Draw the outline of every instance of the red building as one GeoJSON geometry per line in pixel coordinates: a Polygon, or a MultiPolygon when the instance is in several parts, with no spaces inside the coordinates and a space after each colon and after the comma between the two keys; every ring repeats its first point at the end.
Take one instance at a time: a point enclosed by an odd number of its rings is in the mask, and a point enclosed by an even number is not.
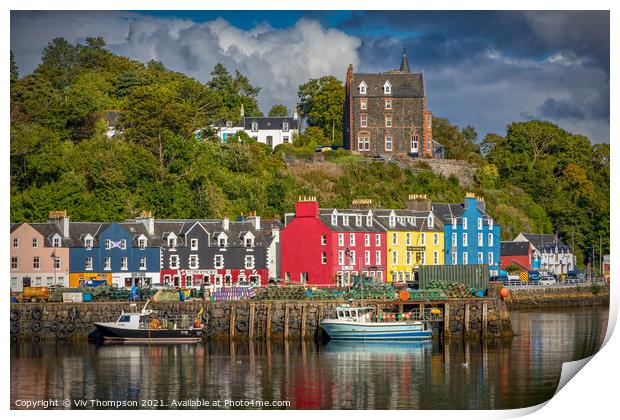
{"type": "Polygon", "coordinates": [[[286,224],[280,235],[281,277],[289,282],[325,286],[346,286],[351,284],[351,277],[361,274],[382,281],[386,280],[386,231],[374,216],[371,210],[357,209],[340,210],[332,208],[319,209],[319,204],[314,197],[301,199],[296,204],[295,214],[286,215],[286,224]]]}
{"type": "Polygon", "coordinates": [[[532,269],[532,250],[529,242],[502,241],[500,245],[500,269],[504,270],[511,265],[515,265],[524,270],[531,271],[532,269]]]}

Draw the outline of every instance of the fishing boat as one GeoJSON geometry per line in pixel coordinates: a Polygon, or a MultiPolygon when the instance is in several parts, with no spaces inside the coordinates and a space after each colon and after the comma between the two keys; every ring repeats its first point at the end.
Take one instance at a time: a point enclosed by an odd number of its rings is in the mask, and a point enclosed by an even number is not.
{"type": "Polygon", "coordinates": [[[188,316],[172,317],[156,317],[156,311],[147,308],[148,300],[141,310],[137,311],[136,303],[130,306],[130,312],[122,312],[116,322],[94,322],[96,329],[95,334],[106,343],[121,343],[144,344],[167,343],[197,343],[202,341],[204,336],[203,327],[198,318],[190,326],[188,316]]]}
{"type": "Polygon", "coordinates": [[[432,332],[424,322],[420,321],[381,321],[373,317],[374,308],[367,307],[338,306],[336,309],[336,319],[325,319],[321,322],[321,326],[332,340],[361,340],[365,341],[386,340],[400,341],[401,340],[427,340],[432,338],[432,332]]]}

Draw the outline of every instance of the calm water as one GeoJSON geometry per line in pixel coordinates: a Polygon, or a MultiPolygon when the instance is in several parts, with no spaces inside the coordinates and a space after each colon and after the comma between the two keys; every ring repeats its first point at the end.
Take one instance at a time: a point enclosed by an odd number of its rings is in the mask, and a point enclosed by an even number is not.
{"type": "Polygon", "coordinates": [[[511,340],[464,343],[455,339],[449,346],[436,342],[425,344],[355,344],[331,342],[326,345],[311,343],[212,343],[201,345],[157,346],[98,346],[87,343],[32,344],[28,343],[11,344],[11,403],[14,408],[16,400],[70,399],[129,400],[158,400],[154,404],[169,404],[173,401],[193,399],[248,401],[289,401],[292,409],[373,409],[399,408],[416,409],[497,409],[526,407],[543,402],[552,396],[558,383],[563,362],[588,357],[599,348],[604,337],[608,314],[605,308],[577,308],[558,311],[513,312],[512,318],[516,336],[511,340]]]}

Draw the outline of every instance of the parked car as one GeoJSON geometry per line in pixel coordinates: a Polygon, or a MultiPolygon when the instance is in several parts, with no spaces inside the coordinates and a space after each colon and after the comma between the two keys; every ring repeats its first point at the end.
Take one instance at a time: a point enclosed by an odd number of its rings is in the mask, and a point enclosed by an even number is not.
{"type": "Polygon", "coordinates": [[[528,282],[533,282],[531,281],[540,282],[543,278],[542,274],[538,271],[529,271],[528,274],[528,282]]]}
{"type": "Polygon", "coordinates": [[[507,283],[509,279],[509,277],[505,275],[500,275],[498,276],[492,276],[488,279],[492,282],[500,282],[507,283]]]}
{"type": "Polygon", "coordinates": [[[567,276],[567,281],[570,283],[575,283],[584,282],[585,280],[585,274],[582,270],[574,269],[576,270],[572,270],[568,271],[567,276]]]}

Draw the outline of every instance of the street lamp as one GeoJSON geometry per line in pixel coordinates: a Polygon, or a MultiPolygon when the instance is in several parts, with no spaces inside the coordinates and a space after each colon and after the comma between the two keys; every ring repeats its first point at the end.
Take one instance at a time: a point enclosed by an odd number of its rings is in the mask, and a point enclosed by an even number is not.
{"type": "Polygon", "coordinates": [[[57,284],[56,257],[56,250],[54,247],[53,253],[52,251],[51,257],[53,261],[54,279],[54,286],[58,285],[57,284]]]}

